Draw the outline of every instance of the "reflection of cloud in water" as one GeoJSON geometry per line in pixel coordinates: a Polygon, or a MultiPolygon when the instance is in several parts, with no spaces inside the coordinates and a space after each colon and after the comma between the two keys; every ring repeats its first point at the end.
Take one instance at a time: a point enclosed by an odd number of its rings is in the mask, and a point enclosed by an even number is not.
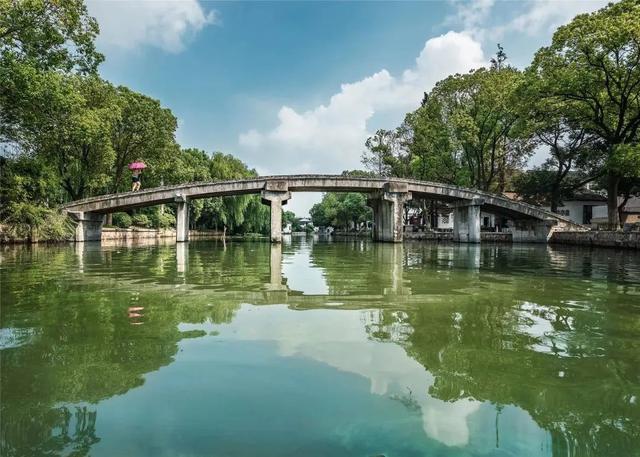
{"type": "Polygon", "coordinates": [[[568,355],[568,345],[566,338],[570,337],[569,331],[571,331],[574,324],[572,316],[559,316],[553,309],[530,302],[525,302],[520,306],[522,322],[518,329],[523,333],[530,336],[539,342],[532,345],[531,349],[537,352],[554,354],[559,356],[568,355]],[[558,325],[563,327],[567,334],[560,329],[554,328],[552,322],[556,322],[558,325]]]}
{"type": "Polygon", "coordinates": [[[0,328],[0,350],[4,349],[15,348],[25,345],[31,342],[36,332],[34,328],[0,328]]]}
{"type": "Polygon", "coordinates": [[[322,269],[314,266],[310,259],[310,253],[311,245],[304,244],[293,253],[287,253],[283,255],[283,274],[287,279],[287,284],[290,289],[301,291],[307,295],[324,295],[328,293],[328,287],[325,280],[322,269]]]}
{"type": "MultiPolygon", "coordinates": [[[[469,429],[467,418],[481,407],[481,402],[466,400],[446,402],[430,397],[426,393],[434,378],[426,369],[406,354],[403,348],[395,344],[377,342],[369,339],[364,327],[371,321],[372,313],[343,311],[339,312],[315,311],[292,312],[280,306],[260,307],[244,306],[231,325],[220,327],[219,338],[249,340],[277,341],[280,355],[307,357],[346,372],[354,373],[369,379],[371,384],[371,393],[394,398],[410,393],[422,412],[424,430],[428,436],[450,446],[466,445],[469,441],[469,429]],[[313,319],[309,314],[316,314],[313,319]]],[[[189,327],[182,325],[181,330],[189,327]]]]}

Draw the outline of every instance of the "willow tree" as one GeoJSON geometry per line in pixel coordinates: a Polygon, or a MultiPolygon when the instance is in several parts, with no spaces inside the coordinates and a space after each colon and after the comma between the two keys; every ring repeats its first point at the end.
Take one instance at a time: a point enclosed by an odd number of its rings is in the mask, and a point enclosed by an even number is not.
{"type": "Polygon", "coordinates": [[[638,132],[640,125],[640,3],[636,0],[623,0],[593,13],[580,15],[568,24],[559,28],[554,34],[551,45],[540,49],[528,71],[533,77],[542,95],[551,102],[561,101],[565,104],[567,117],[586,131],[598,137],[604,143],[603,156],[607,178],[608,206],[608,219],[611,226],[619,226],[620,222],[617,207],[618,188],[622,177],[640,175],[640,150],[638,132]]]}

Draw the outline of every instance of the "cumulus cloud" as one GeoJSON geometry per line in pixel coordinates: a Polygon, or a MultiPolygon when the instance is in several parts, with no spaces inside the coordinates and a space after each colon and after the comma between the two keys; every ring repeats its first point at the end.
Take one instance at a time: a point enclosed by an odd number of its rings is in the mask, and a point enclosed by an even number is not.
{"type": "Polygon", "coordinates": [[[98,43],[100,47],[114,47],[124,49],[131,49],[145,45],[157,47],[173,53],[182,51],[188,41],[199,31],[208,25],[218,23],[219,19],[216,11],[212,10],[206,11],[197,0],[164,1],[158,0],[117,1],[101,0],[91,0],[87,3],[90,14],[97,18],[100,28],[98,43]]]}
{"type": "Polygon", "coordinates": [[[300,112],[288,106],[282,106],[277,113],[276,124],[273,129],[261,132],[253,129],[241,134],[238,141],[244,156],[261,169],[274,173],[297,172],[320,172],[333,173],[348,169],[360,167],[360,159],[366,138],[371,135],[369,124],[374,115],[388,115],[400,122],[404,113],[418,106],[424,91],[428,91],[437,81],[451,74],[464,72],[485,65],[486,61],[481,45],[466,33],[450,32],[428,40],[413,66],[396,77],[385,69],[352,83],[342,84],[339,92],[330,97],[329,102],[306,111],[300,112]]]}

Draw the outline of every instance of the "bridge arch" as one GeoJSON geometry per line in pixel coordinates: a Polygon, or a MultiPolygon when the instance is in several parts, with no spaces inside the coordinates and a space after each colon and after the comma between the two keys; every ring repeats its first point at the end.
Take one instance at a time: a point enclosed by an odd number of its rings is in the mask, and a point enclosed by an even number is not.
{"type": "Polygon", "coordinates": [[[538,207],[486,192],[441,183],[395,178],[358,178],[339,175],[279,175],[227,181],[209,182],[199,182],[146,189],[139,191],[97,196],[68,203],[62,208],[78,222],[75,240],[86,241],[99,239],[105,214],[136,208],[168,203],[177,203],[177,241],[188,240],[188,202],[193,199],[250,194],[260,194],[264,203],[271,207],[271,238],[275,243],[281,240],[281,219],[282,205],[291,198],[291,192],[360,192],[369,194],[369,205],[374,209],[374,239],[378,241],[402,241],[402,210],[405,202],[415,197],[422,197],[445,202],[454,209],[454,238],[458,241],[480,242],[480,209],[503,215],[519,223],[528,234],[521,241],[545,241],[551,231],[560,227],[579,228],[571,220],[538,207]]]}

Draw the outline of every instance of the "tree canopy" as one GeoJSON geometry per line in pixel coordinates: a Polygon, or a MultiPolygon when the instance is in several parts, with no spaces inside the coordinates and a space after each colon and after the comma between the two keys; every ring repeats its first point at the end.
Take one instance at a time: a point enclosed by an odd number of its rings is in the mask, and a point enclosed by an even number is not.
{"type": "Polygon", "coordinates": [[[609,199],[609,222],[616,227],[619,223],[617,208],[618,185],[623,176],[640,175],[640,147],[638,143],[638,131],[640,125],[640,4],[635,0],[623,0],[593,13],[579,15],[568,24],[559,28],[554,34],[551,45],[540,49],[536,54],[528,71],[541,96],[551,103],[563,102],[565,116],[580,128],[597,137],[603,144],[604,165],[607,175],[607,188],[609,199]]]}

